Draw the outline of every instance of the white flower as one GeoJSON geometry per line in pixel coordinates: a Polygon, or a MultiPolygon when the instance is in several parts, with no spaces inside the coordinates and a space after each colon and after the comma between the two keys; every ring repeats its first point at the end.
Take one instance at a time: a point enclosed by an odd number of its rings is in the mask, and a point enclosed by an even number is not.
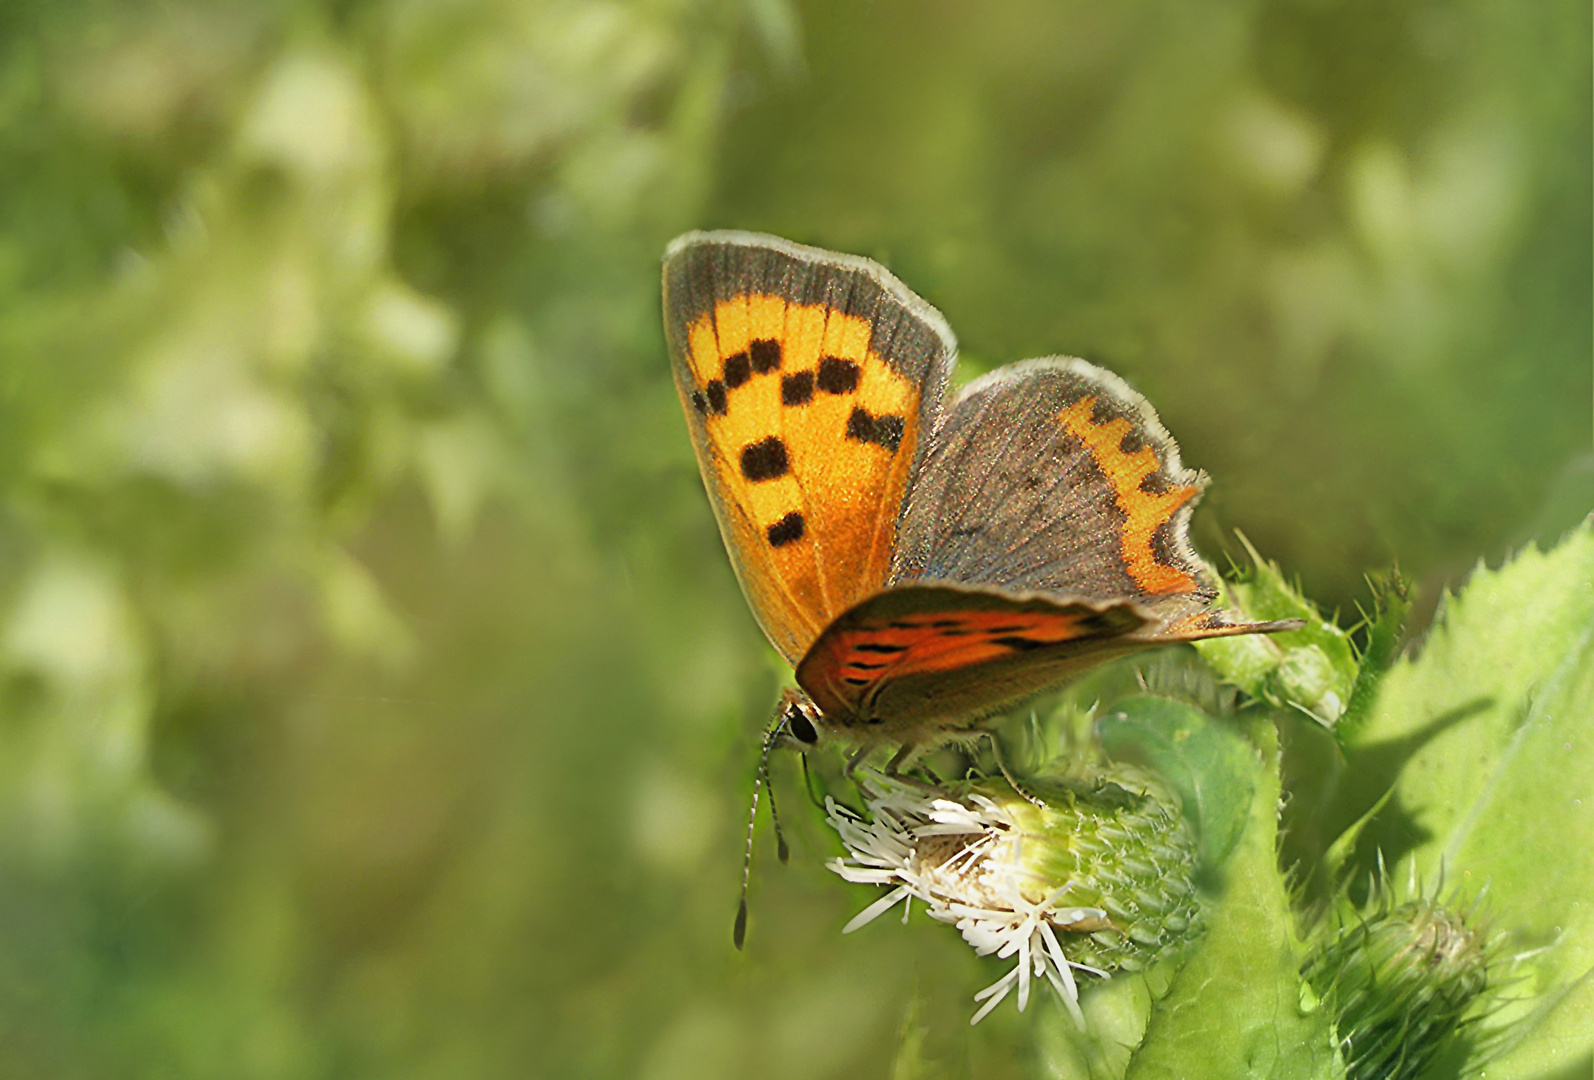
{"type": "Polygon", "coordinates": [[[1080,1029],[1085,1027],[1074,970],[1108,978],[1108,971],[1067,958],[1058,932],[1088,934],[1114,927],[1105,909],[1068,903],[1077,883],[1044,880],[1025,864],[1024,841],[1045,842],[1043,838],[1022,827],[1011,812],[988,797],[973,791],[961,799],[862,769],[855,775],[871,818],[866,820],[827,797],[827,815],[849,852],[827,866],[847,881],[896,887],[851,919],[842,933],[851,933],[905,900],[904,922],[913,897],[923,902],[932,918],[954,925],[978,954],[1018,959],[1013,969],[974,997],[984,1003],[970,1021],[977,1024],[1017,986],[1019,1010],[1025,1009],[1034,977],[1050,981],[1080,1029]]]}

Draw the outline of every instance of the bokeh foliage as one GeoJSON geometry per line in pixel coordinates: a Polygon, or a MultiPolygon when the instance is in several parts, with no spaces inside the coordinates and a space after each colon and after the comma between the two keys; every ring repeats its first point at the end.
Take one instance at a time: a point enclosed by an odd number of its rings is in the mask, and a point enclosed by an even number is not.
{"type": "Polygon", "coordinates": [[[1291,0],[1245,3],[784,3],[780,0],[9,1],[0,24],[0,1075],[26,1077],[620,1076],[875,1075],[912,1059],[926,1074],[1024,1075],[1030,1022],[1003,1009],[966,1036],[967,995],[990,980],[952,935],[835,932],[861,901],[818,867],[831,848],[785,760],[775,770],[797,852],[788,870],[759,869],[748,957],[727,946],[754,735],[778,676],[729,575],[685,439],[658,329],[657,258],[669,236],[696,226],[746,226],[879,257],[946,312],[966,348],[965,372],[1060,350],[1112,367],[1146,392],[1213,484],[1197,530],[1210,557],[1231,546],[1236,525],[1330,605],[1361,596],[1361,574],[1398,559],[1427,589],[1536,534],[1551,538],[1590,507],[1590,16],[1586,5],[1291,0]]]}

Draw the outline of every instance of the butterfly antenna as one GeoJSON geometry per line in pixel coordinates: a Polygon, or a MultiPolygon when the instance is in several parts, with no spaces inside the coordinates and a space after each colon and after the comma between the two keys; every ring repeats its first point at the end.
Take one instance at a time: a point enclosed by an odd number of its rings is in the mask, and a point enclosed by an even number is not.
{"type": "Polygon", "coordinates": [[[774,788],[768,773],[767,766],[762,766],[764,773],[764,784],[767,795],[771,817],[777,845],[777,854],[779,861],[782,865],[788,864],[790,852],[781,827],[776,806],[774,788]]]}
{"type": "Polygon", "coordinates": [[[770,807],[776,835],[779,860],[784,864],[789,859],[789,851],[775,814],[772,785],[768,784],[768,760],[784,721],[778,719],[766,733],[756,773],[746,834],[739,905],[733,929],[733,941],[738,951],[744,947],[748,914],[748,895],[756,819],[760,793],[763,788],[770,787],[770,807]]]}

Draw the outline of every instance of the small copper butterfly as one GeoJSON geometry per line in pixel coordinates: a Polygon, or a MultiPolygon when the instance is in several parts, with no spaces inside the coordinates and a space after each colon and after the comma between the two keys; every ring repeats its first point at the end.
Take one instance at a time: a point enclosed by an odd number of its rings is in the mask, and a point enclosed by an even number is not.
{"type": "Polygon", "coordinates": [[[1182,466],[1177,446],[1147,401],[1119,378],[1080,359],[1048,358],[1014,363],[975,380],[949,401],[943,401],[957,346],[942,315],[875,262],[748,232],[690,232],[668,245],[663,268],[664,321],[673,370],[707,491],[742,589],[770,642],[795,668],[797,688],[786,692],[774,730],[808,746],[832,739],[864,753],[881,746],[899,747],[894,766],[917,749],[977,728],[981,720],[1108,658],[1167,643],[1293,629],[1298,622],[1248,622],[1214,608],[1215,589],[1188,539],[1188,519],[1206,478],[1182,466]]]}

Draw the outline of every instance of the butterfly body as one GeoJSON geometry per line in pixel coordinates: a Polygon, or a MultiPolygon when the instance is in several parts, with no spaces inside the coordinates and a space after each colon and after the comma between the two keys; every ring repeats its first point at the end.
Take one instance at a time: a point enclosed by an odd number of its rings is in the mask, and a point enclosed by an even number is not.
{"type": "Polygon", "coordinates": [[[929,745],[969,730],[990,715],[1113,656],[1176,641],[1287,629],[1294,624],[1239,622],[1211,606],[1217,594],[1187,538],[1188,518],[1205,478],[1182,467],[1177,447],[1146,401],[1115,376],[1078,359],[1050,358],[1009,365],[971,383],[949,403],[942,401],[956,355],[955,340],[941,315],[877,264],[750,232],[689,233],[669,245],[664,266],[665,323],[672,364],[705,484],[743,590],[768,638],[795,669],[798,687],[781,706],[785,731],[805,744],[826,737],[858,747],[929,745]]]}

